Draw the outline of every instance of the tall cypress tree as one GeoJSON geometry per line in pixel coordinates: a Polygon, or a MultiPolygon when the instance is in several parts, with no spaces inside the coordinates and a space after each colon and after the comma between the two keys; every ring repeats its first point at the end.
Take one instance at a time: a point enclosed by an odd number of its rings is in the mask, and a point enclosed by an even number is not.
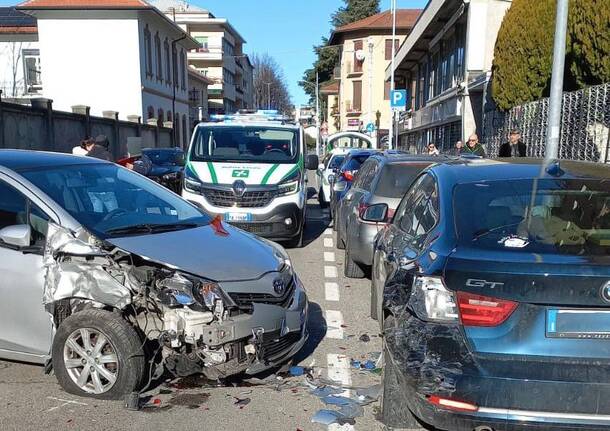
{"type": "MultiPolygon", "coordinates": [[[[492,87],[492,96],[498,107],[503,110],[548,96],[550,88],[554,34],[556,0],[513,0],[512,5],[505,16],[498,34],[494,53],[492,87]]],[[[570,2],[566,48],[566,61],[564,83],[564,90],[573,90],[596,84],[610,81],[610,1],[590,0],[579,0],[570,2]]]]}

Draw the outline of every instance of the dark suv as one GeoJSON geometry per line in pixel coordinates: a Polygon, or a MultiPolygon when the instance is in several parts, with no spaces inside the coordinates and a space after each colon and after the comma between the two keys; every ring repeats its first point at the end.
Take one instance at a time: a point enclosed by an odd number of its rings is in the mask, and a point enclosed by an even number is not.
{"type": "MultiPolygon", "coordinates": [[[[384,389],[381,415],[388,426],[415,425],[415,419],[444,430],[587,429],[610,429],[610,237],[610,165],[564,161],[543,166],[540,160],[521,159],[508,162],[485,160],[451,162],[432,166],[421,174],[404,197],[391,224],[377,237],[374,257],[372,302],[384,332],[384,389]]],[[[375,217],[383,222],[386,208],[380,203],[375,217]]]]}

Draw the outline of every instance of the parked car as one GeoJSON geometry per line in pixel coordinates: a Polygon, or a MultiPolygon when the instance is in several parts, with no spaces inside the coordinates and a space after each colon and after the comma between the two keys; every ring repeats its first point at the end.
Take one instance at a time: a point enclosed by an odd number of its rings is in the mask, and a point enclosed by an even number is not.
{"type": "Polygon", "coordinates": [[[347,155],[352,149],[345,147],[338,148],[334,148],[327,153],[319,166],[316,172],[318,191],[318,199],[321,207],[325,208],[329,206],[331,194],[331,186],[329,181],[329,177],[333,176],[337,173],[339,168],[347,155]]]}
{"type": "Polygon", "coordinates": [[[355,176],[363,163],[372,155],[376,153],[376,150],[352,150],[346,157],[335,175],[331,176],[331,200],[330,198],[331,216],[334,220],[332,228],[337,229],[337,211],[338,203],[349,189],[350,188],[355,176]]]}
{"type": "MultiPolygon", "coordinates": [[[[577,430],[607,429],[610,424],[610,404],[602,401],[610,396],[610,229],[610,165],[568,161],[543,166],[541,160],[521,159],[502,162],[483,159],[436,164],[420,175],[401,202],[391,224],[377,237],[373,273],[373,302],[384,333],[384,388],[381,414],[387,426],[405,428],[419,420],[440,430],[577,430]]],[[[378,204],[375,221],[385,222],[385,204],[378,204]]]]}
{"type": "Polygon", "coordinates": [[[0,309],[0,358],[51,365],[61,386],[71,394],[116,400],[148,383],[149,367],[161,349],[163,365],[176,376],[202,373],[212,379],[242,372],[254,374],[292,358],[307,340],[307,296],[284,248],[226,224],[149,179],[117,165],[91,158],[29,151],[0,150],[0,288],[3,293],[0,309]],[[155,349],[149,356],[142,347],[146,342],[155,349]]]}
{"type": "Polygon", "coordinates": [[[342,214],[341,221],[338,225],[337,242],[345,247],[344,270],[345,276],[352,278],[362,278],[365,274],[365,270],[372,265],[373,255],[373,241],[378,232],[385,224],[366,221],[363,217],[370,206],[380,203],[388,204],[387,218],[391,219],[400,201],[413,181],[423,169],[434,163],[446,159],[441,157],[425,156],[417,156],[394,152],[384,151],[372,156],[363,164],[355,181],[339,203],[338,213],[342,214]]]}
{"type": "Polygon", "coordinates": [[[150,159],[151,163],[151,168],[146,176],[178,194],[181,194],[183,175],[183,171],[185,163],[185,155],[183,150],[179,148],[147,148],[142,150],[142,154],[150,159]]]}

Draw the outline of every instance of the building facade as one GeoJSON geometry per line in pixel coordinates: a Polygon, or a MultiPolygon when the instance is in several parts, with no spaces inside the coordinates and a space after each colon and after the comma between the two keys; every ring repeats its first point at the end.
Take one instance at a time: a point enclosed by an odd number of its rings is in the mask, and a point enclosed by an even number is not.
{"type": "Polygon", "coordinates": [[[16,10],[16,7],[2,7],[0,11],[0,87],[3,99],[18,102],[25,102],[32,97],[40,97],[42,93],[42,86],[40,62],[40,53],[38,41],[38,33],[35,18],[16,10]]]}
{"type": "Polygon", "coordinates": [[[171,0],[158,0],[151,2],[198,42],[200,46],[189,51],[187,56],[189,65],[193,67],[213,81],[208,90],[208,107],[210,114],[225,113],[232,113],[240,109],[253,108],[253,78],[252,65],[243,50],[243,46],[246,42],[226,18],[217,18],[209,11],[189,4],[183,1],[171,0]]]}
{"type": "MultiPolygon", "coordinates": [[[[464,141],[470,134],[482,132],[484,106],[488,99],[487,90],[489,86],[495,41],[505,13],[511,5],[511,0],[430,0],[410,35],[400,47],[396,59],[395,78],[402,88],[407,88],[410,98],[409,110],[401,116],[398,126],[400,147],[414,151],[433,141],[440,149],[449,150],[459,140],[464,141]]],[[[385,79],[390,79],[391,71],[388,66],[385,79]]]]}
{"type": "Polygon", "coordinates": [[[187,52],[197,47],[197,42],[186,34],[172,21],[146,2],[139,0],[116,1],[110,8],[105,1],[75,0],[63,5],[53,0],[30,0],[18,6],[19,10],[36,18],[40,52],[40,72],[43,96],[52,100],[56,109],[70,111],[73,106],[83,105],[90,106],[92,115],[113,115],[123,119],[136,115],[146,121],[173,127],[176,145],[185,147],[190,139],[187,61],[187,52]]]}
{"type": "Polygon", "coordinates": [[[191,129],[200,122],[209,120],[208,99],[208,86],[213,83],[210,79],[204,76],[190,65],[188,69],[189,103],[190,107],[189,116],[189,126],[191,129]]]}
{"type": "MultiPolygon", "coordinates": [[[[391,123],[389,94],[390,90],[389,83],[385,82],[385,70],[391,60],[393,42],[396,50],[410,32],[421,11],[417,9],[398,9],[397,13],[396,26],[396,37],[392,43],[392,13],[386,11],[335,29],[331,35],[328,45],[341,45],[340,68],[337,77],[340,84],[336,94],[328,94],[332,100],[327,105],[334,108],[333,117],[339,118],[338,125],[339,130],[364,130],[369,123],[375,124],[376,134],[379,137],[387,133],[391,123]]],[[[329,125],[334,122],[329,116],[329,125]]]]}

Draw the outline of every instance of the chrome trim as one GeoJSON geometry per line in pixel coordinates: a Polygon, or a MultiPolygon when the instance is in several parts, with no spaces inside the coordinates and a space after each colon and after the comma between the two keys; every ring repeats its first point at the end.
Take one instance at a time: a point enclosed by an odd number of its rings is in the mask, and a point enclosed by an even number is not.
{"type": "Polygon", "coordinates": [[[476,413],[504,418],[509,420],[518,421],[545,422],[566,422],[578,424],[610,424],[610,415],[602,415],[579,413],[566,413],[554,412],[534,411],[507,409],[479,407],[476,413]]]}

